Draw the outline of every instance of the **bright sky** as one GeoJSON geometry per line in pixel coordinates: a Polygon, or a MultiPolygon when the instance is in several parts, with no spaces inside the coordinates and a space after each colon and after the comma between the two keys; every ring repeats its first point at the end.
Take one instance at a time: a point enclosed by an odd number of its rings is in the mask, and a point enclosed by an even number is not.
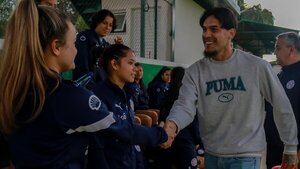
{"type": "Polygon", "coordinates": [[[299,13],[300,5],[300,0],[244,0],[245,3],[251,6],[259,4],[261,4],[262,8],[263,9],[267,9],[271,11],[275,19],[274,21],[274,25],[276,26],[293,29],[300,30],[300,11],[299,13]]]}

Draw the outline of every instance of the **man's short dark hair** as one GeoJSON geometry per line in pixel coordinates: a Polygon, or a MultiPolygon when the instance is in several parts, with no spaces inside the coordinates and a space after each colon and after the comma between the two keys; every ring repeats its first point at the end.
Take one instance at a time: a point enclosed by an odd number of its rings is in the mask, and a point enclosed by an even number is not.
{"type": "Polygon", "coordinates": [[[204,21],[210,16],[214,16],[220,23],[221,24],[221,28],[228,30],[232,28],[237,29],[237,18],[233,11],[227,8],[221,7],[217,7],[219,8],[213,8],[205,11],[203,15],[201,17],[199,22],[201,27],[203,27],[204,21]]]}
{"type": "Polygon", "coordinates": [[[114,14],[110,11],[106,9],[101,9],[103,10],[98,11],[92,18],[90,26],[91,29],[95,29],[99,23],[100,23],[108,16],[113,18],[113,23],[112,30],[113,32],[116,27],[116,20],[114,14]]]}

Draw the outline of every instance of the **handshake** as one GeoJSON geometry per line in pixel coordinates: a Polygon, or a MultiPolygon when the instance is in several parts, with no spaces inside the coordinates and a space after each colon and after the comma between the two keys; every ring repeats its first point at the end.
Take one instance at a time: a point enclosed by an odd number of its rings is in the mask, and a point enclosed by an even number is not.
{"type": "Polygon", "coordinates": [[[162,122],[158,125],[163,128],[167,134],[168,136],[168,140],[160,145],[160,147],[166,149],[170,147],[171,147],[172,144],[176,136],[177,130],[177,125],[172,121],[166,120],[165,124],[164,122],[162,122]]]}

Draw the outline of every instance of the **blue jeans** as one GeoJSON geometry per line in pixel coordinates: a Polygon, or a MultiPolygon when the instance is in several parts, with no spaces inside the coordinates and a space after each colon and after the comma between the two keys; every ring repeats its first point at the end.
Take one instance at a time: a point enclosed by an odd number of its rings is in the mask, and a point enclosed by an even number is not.
{"type": "Polygon", "coordinates": [[[218,157],[211,155],[210,156],[207,152],[205,155],[205,169],[260,169],[260,164],[261,158],[259,157],[218,157]]]}

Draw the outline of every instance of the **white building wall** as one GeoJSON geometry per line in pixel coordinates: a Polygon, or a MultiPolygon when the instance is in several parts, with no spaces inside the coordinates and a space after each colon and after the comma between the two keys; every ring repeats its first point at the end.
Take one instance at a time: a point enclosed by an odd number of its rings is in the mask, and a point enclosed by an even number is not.
{"type": "MultiPolygon", "coordinates": [[[[174,14],[175,18],[174,45],[174,62],[180,64],[188,65],[193,63],[202,57],[203,45],[201,38],[202,30],[199,24],[199,19],[204,10],[201,6],[192,0],[175,0],[175,7],[174,14]]],[[[107,38],[109,42],[113,43],[113,38],[118,35],[123,37],[124,43],[135,50],[138,57],[139,57],[140,41],[140,17],[133,16],[137,13],[140,14],[140,11],[136,12],[140,7],[140,0],[102,0],[102,7],[114,11],[112,12],[121,11],[126,11],[126,32],[122,33],[113,33],[109,36],[107,38]],[[135,29],[131,27],[135,25],[135,29]]],[[[171,56],[171,24],[171,11],[167,3],[159,3],[159,12],[160,14],[158,30],[158,62],[161,60],[170,60],[171,56]]],[[[154,38],[146,37],[145,42],[145,58],[153,59],[153,46],[150,45],[154,38]]],[[[154,6],[153,1],[148,1],[150,8],[154,6]]],[[[150,17],[146,15],[146,22],[150,17]]],[[[147,23],[146,25],[146,34],[147,32],[147,23]]]]}
{"type": "Polygon", "coordinates": [[[131,25],[132,21],[131,20],[131,10],[134,8],[139,8],[140,6],[139,0],[130,0],[130,2],[129,4],[127,0],[102,0],[102,8],[111,10],[112,12],[125,11],[126,13],[126,32],[122,33],[115,33],[109,34],[111,35],[106,38],[110,43],[113,43],[113,40],[117,35],[122,37],[124,40],[124,44],[130,46],[131,25]],[[132,3],[133,2],[135,3],[132,3]]]}
{"type": "Polygon", "coordinates": [[[187,64],[191,64],[203,57],[202,53],[204,49],[202,41],[202,30],[199,24],[199,20],[201,15],[205,10],[198,4],[192,0],[175,0],[175,31],[174,58],[175,62],[180,63],[187,64]]]}
{"type": "MultiPolygon", "coordinates": [[[[121,36],[124,40],[124,44],[130,47],[135,51],[137,56],[140,57],[140,4],[140,0],[102,0],[102,7],[111,10],[112,12],[125,11],[126,13],[126,32],[120,33],[113,33],[109,35],[106,39],[111,43],[113,43],[113,39],[117,36],[121,36]]],[[[171,38],[170,34],[171,30],[171,9],[166,2],[162,1],[158,1],[158,32],[157,56],[157,60],[170,60],[171,56],[171,38]]],[[[145,13],[145,54],[144,58],[154,58],[154,1],[150,0],[146,2],[148,2],[149,7],[149,11],[145,13]]]]}
{"type": "MultiPolygon", "coordinates": [[[[189,65],[202,58],[204,47],[202,41],[202,29],[199,24],[200,15],[206,10],[193,0],[168,0],[171,4],[175,1],[174,18],[175,23],[174,30],[174,62],[180,65],[182,64],[189,65]]],[[[112,10],[113,12],[118,11],[126,11],[126,32],[122,33],[113,33],[106,38],[110,41],[109,42],[113,43],[113,38],[117,35],[123,37],[124,43],[136,51],[136,55],[140,57],[139,53],[140,45],[140,0],[102,0],[102,7],[112,10]]],[[[169,4],[163,2],[165,1],[159,1],[159,7],[158,14],[159,12],[158,25],[158,63],[162,60],[170,62],[172,50],[171,36],[172,27],[171,23],[172,19],[172,12],[169,4]]],[[[153,20],[153,7],[154,5],[152,0],[148,0],[150,11],[145,14],[146,24],[145,30],[146,34],[145,45],[145,58],[153,59],[153,48],[154,32],[150,32],[153,30],[153,25],[148,26],[150,21],[153,20]]]]}

